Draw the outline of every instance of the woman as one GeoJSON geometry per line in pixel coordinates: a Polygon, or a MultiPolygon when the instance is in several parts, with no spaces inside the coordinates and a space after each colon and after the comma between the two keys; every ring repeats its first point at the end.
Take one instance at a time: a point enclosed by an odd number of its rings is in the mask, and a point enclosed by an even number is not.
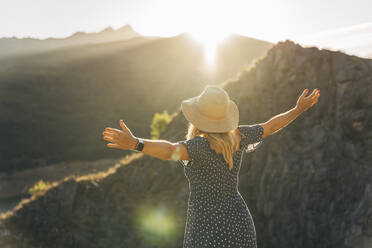
{"type": "Polygon", "coordinates": [[[104,139],[110,142],[107,146],[112,148],[137,150],[149,155],[165,160],[177,160],[183,165],[185,175],[188,179],[190,192],[188,201],[187,218],[184,235],[183,248],[221,247],[241,248],[246,247],[257,247],[255,226],[249,210],[238,190],[238,176],[241,164],[243,151],[249,152],[255,150],[265,137],[274,133],[286,126],[300,114],[315,104],[320,96],[320,91],[316,89],[307,97],[308,89],[305,89],[298,99],[296,106],[284,113],[275,116],[266,122],[253,125],[238,125],[239,119],[239,112],[235,103],[229,97],[226,91],[219,86],[207,85],[200,95],[183,101],[181,107],[183,114],[189,122],[188,133],[185,140],[173,143],[163,140],[140,139],[134,136],[121,119],[120,123],[122,130],[107,128],[103,133],[104,139]]]}

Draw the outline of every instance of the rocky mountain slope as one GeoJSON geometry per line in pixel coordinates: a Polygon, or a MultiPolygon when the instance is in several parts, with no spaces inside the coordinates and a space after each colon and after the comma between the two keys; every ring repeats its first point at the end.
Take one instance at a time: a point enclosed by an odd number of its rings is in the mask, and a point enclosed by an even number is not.
{"type": "MultiPolygon", "coordinates": [[[[240,108],[240,124],[251,124],[265,121],[274,115],[293,107],[298,96],[305,87],[321,89],[322,95],[316,106],[310,109],[283,130],[265,139],[260,148],[253,153],[245,154],[239,177],[239,189],[251,212],[255,222],[259,247],[274,248],[300,247],[305,248],[366,248],[372,245],[372,130],[372,61],[316,48],[304,48],[287,40],[274,46],[263,59],[240,73],[236,78],[223,82],[223,86],[240,108]]],[[[25,204],[3,218],[1,223],[0,240],[1,247],[151,247],[182,247],[188,192],[188,184],[180,164],[175,161],[164,161],[145,155],[140,156],[117,168],[115,172],[94,180],[67,180],[38,198],[25,204]]],[[[162,139],[173,141],[184,140],[187,123],[179,110],[178,114],[168,127],[162,139]]]]}

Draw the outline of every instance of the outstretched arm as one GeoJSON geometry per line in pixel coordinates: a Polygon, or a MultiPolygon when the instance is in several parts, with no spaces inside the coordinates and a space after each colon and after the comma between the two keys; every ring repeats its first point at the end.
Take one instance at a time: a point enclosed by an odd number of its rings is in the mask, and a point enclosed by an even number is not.
{"type": "Polygon", "coordinates": [[[314,89],[310,95],[305,97],[309,90],[305,89],[298,99],[295,107],[294,107],[286,112],[277,115],[273,117],[265,123],[260,123],[264,130],[262,138],[268,137],[267,136],[275,133],[283,128],[293,121],[298,116],[312,106],[317,102],[320,95],[320,90],[314,89]]]}
{"type": "MultiPolygon", "coordinates": [[[[124,150],[135,150],[137,145],[138,141],[137,137],[133,135],[129,128],[126,126],[123,120],[120,120],[120,125],[122,130],[114,128],[106,128],[102,134],[104,135],[103,139],[112,143],[107,143],[107,147],[119,149],[124,150]]],[[[154,157],[164,160],[170,160],[173,149],[173,144],[166,140],[159,140],[145,139],[143,138],[144,143],[144,147],[141,153],[147,154],[154,157]]],[[[183,150],[183,155],[185,149],[182,145],[176,145],[183,150]]],[[[188,159],[184,154],[181,159],[188,159]]]]}

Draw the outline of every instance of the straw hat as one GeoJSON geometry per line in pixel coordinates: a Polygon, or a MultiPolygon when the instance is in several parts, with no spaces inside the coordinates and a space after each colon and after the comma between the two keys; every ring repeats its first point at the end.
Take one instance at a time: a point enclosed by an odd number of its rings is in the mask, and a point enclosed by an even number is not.
{"type": "Polygon", "coordinates": [[[225,90],[218,86],[212,85],[207,85],[199,96],[187,99],[182,101],[181,106],[182,111],[186,119],[199,129],[206,132],[214,132],[221,133],[236,129],[239,121],[239,111],[237,105],[230,99],[228,94],[225,90]]]}

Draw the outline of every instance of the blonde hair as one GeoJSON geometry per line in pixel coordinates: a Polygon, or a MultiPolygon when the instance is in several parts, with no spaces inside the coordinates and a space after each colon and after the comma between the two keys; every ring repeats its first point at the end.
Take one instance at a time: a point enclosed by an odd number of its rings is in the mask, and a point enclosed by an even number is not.
{"type": "Polygon", "coordinates": [[[205,132],[199,129],[189,122],[188,130],[186,135],[186,139],[191,139],[197,136],[201,136],[206,138],[213,146],[218,148],[218,150],[222,151],[223,156],[228,165],[231,171],[233,167],[233,154],[240,149],[240,142],[237,137],[234,133],[234,129],[227,132],[221,133],[205,132]]]}

